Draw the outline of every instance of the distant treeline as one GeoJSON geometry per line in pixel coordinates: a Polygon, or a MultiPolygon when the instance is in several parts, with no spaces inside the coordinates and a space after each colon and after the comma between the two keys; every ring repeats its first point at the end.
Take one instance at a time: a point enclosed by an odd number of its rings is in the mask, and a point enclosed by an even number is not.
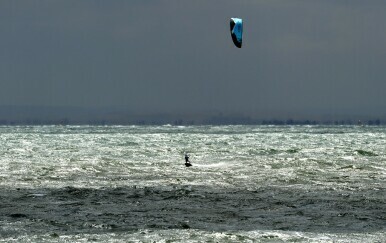
{"type": "Polygon", "coordinates": [[[293,115],[288,115],[284,120],[283,115],[278,114],[274,115],[267,115],[235,113],[224,113],[220,111],[209,111],[193,113],[191,112],[176,114],[178,113],[138,113],[121,108],[102,108],[62,107],[38,106],[0,106],[0,125],[163,125],[167,124],[179,126],[180,125],[386,125],[386,115],[379,114],[374,116],[338,114],[332,115],[327,114],[323,115],[318,113],[314,114],[304,115],[300,117],[293,115]]]}
{"type": "Polygon", "coordinates": [[[236,117],[216,116],[205,119],[200,119],[196,120],[192,119],[188,120],[180,119],[169,119],[165,118],[155,119],[137,119],[113,120],[106,119],[84,120],[72,120],[68,118],[56,119],[14,119],[10,120],[4,119],[0,119],[0,125],[163,125],[167,124],[179,126],[180,125],[371,125],[369,126],[378,125],[386,125],[386,121],[379,119],[373,119],[361,121],[345,120],[326,120],[322,121],[314,120],[298,120],[288,119],[284,120],[278,119],[265,119],[259,120],[246,117],[236,117]]]}
{"type": "Polygon", "coordinates": [[[306,120],[292,120],[290,119],[285,121],[279,120],[266,120],[262,121],[261,125],[382,125],[386,124],[383,122],[379,119],[363,121],[357,121],[355,122],[351,120],[346,120],[326,121],[306,120]]]}

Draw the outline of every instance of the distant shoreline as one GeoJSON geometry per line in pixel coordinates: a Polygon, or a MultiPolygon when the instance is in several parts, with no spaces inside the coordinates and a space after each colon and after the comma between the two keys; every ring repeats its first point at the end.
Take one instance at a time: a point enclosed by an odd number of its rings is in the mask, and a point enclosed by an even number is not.
{"type": "Polygon", "coordinates": [[[0,125],[164,125],[168,124],[173,125],[273,125],[368,125],[372,126],[379,125],[386,125],[386,114],[365,115],[355,114],[329,114],[315,111],[314,113],[300,115],[290,114],[248,114],[216,111],[194,112],[185,111],[184,113],[174,112],[165,113],[161,112],[156,113],[148,112],[132,112],[123,108],[100,108],[64,107],[6,106],[0,106],[0,125]]]}
{"type": "Polygon", "coordinates": [[[230,122],[222,121],[213,122],[209,120],[210,121],[186,121],[182,120],[166,121],[146,121],[142,120],[135,122],[123,122],[103,120],[97,120],[85,122],[83,121],[71,121],[70,119],[50,120],[40,120],[34,119],[18,120],[14,120],[0,119],[0,126],[15,126],[28,125],[32,126],[47,125],[107,125],[137,125],[142,126],[161,125],[184,126],[214,125],[220,126],[233,125],[273,125],[277,126],[306,125],[316,125],[337,126],[341,125],[352,126],[381,126],[386,125],[386,121],[382,121],[378,119],[374,120],[370,120],[364,121],[360,123],[351,121],[352,120],[343,121],[339,120],[335,121],[326,121],[304,120],[299,120],[290,122],[286,120],[266,120],[260,121],[240,122],[234,121],[230,122]]]}

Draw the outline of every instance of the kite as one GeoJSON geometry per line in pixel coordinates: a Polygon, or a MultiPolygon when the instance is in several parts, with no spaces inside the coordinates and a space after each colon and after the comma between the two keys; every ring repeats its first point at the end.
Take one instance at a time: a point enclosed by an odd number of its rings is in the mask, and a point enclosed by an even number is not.
{"type": "Polygon", "coordinates": [[[239,18],[231,18],[230,23],[230,28],[232,39],[236,47],[241,48],[242,44],[243,25],[243,20],[239,18]]]}

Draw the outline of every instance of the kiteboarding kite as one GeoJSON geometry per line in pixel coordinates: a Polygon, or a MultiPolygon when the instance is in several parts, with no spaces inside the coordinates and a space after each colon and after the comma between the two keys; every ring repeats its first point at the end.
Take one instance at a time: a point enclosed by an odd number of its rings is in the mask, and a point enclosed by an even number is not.
{"type": "Polygon", "coordinates": [[[242,44],[243,25],[243,20],[239,18],[231,18],[230,23],[230,28],[232,39],[236,47],[241,48],[242,44]]]}

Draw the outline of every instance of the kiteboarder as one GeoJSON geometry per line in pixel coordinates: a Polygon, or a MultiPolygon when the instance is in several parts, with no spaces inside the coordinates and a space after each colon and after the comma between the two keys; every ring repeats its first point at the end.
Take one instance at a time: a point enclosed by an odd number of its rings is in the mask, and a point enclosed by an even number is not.
{"type": "Polygon", "coordinates": [[[192,166],[192,164],[190,163],[188,154],[185,154],[185,166],[188,167],[192,166]]]}

